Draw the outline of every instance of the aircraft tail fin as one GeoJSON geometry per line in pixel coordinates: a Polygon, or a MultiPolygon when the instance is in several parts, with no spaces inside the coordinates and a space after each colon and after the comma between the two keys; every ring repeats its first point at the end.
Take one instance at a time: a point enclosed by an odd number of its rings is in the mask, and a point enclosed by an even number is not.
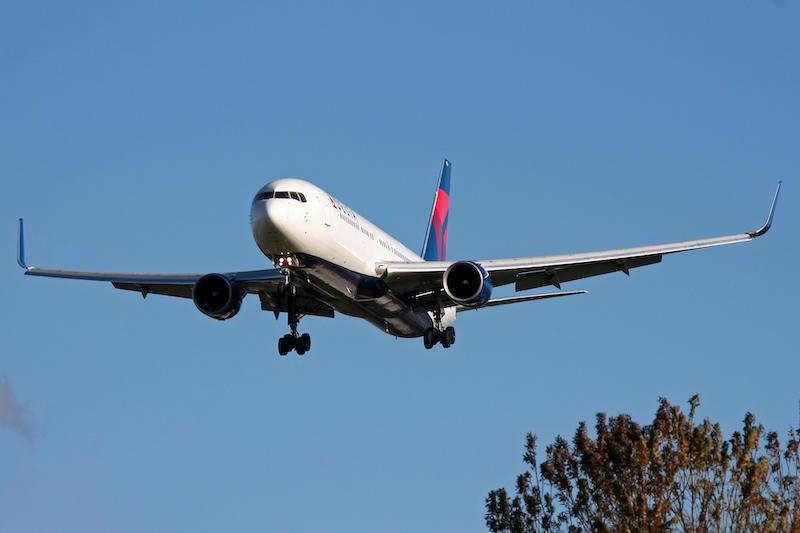
{"type": "Polygon", "coordinates": [[[450,184],[451,164],[446,158],[442,164],[432,209],[421,254],[425,261],[445,261],[448,235],[448,226],[450,199],[450,184]]]}

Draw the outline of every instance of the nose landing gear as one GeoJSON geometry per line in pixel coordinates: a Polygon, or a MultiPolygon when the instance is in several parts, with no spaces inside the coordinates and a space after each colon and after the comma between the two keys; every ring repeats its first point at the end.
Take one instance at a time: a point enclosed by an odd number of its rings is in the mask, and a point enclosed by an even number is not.
{"type": "Polygon", "coordinates": [[[285,335],[278,340],[278,353],[283,357],[293,350],[299,355],[303,355],[311,349],[311,339],[308,333],[299,334],[297,330],[301,316],[297,312],[295,304],[295,287],[287,280],[285,293],[288,297],[287,301],[288,305],[288,323],[291,333],[285,335]]]}

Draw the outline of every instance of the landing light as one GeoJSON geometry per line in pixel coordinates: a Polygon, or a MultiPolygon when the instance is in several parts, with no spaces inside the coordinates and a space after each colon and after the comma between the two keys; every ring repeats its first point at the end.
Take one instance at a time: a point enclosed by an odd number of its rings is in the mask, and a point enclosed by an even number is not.
{"type": "Polygon", "coordinates": [[[299,266],[299,261],[294,256],[290,255],[284,255],[277,258],[276,265],[279,267],[295,267],[299,266]]]}

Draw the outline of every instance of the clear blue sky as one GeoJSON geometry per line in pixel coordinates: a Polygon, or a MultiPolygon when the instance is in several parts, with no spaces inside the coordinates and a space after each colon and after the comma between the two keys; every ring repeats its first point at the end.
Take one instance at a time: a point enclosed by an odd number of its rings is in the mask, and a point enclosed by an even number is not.
{"type": "Polygon", "coordinates": [[[720,420],[729,434],[750,409],[769,427],[784,432],[798,418],[798,169],[800,165],[800,10],[796,2],[571,2],[275,3],[109,3],[5,1],[0,8],[0,207],[4,257],[0,264],[0,377],[26,411],[33,437],[0,429],[0,532],[482,531],[484,496],[492,488],[513,485],[526,431],[536,431],[544,443],[602,411],[650,418],[661,395],[683,404],[695,391],[703,396],[702,414],[720,420]],[[237,318],[220,324],[198,313],[190,301],[140,297],[103,284],[24,278],[14,262],[17,217],[25,216],[31,265],[148,272],[222,271],[265,267],[247,225],[250,199],[263,182],[283,175],[309,177],[416,250],[421,243],[441,158],[453,160],[450,258],[514,257],[663,242],[750,230],[762,223],[777,178],[786,180],[773,232],[758,242],[668,257],[658,266],[567,285],[590,290],[591,295],[462,315],[454,349],[425,351],[420,340],[396,340],[355,319],[305,319],[315,347],[304,358],[276,356],[276,339],[287,329],[250,298],[237,318]]]}

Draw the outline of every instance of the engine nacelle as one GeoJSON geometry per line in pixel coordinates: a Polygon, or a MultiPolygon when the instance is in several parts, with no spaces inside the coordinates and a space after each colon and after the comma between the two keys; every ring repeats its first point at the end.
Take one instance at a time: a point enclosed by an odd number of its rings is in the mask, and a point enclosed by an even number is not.
{"type": "Polygon", "coordinates": [[[461,305],[469,307],[479,307],[489,301],[493,287],[492,283],[485,269],[475,262],[467,261],[458,261],[448,267],[443,276],[443,286],[446,293],[452,300],[461,305]]]}
{"type": "Polygon", "coordinates": [[[243,294],[234,281],[221,274],[207,274],[198,279],[193,288],[192,298],[197,308],[204,314],[218,320],[226,320],[236,315],[240,309],[242,304],[243,294]]]}

